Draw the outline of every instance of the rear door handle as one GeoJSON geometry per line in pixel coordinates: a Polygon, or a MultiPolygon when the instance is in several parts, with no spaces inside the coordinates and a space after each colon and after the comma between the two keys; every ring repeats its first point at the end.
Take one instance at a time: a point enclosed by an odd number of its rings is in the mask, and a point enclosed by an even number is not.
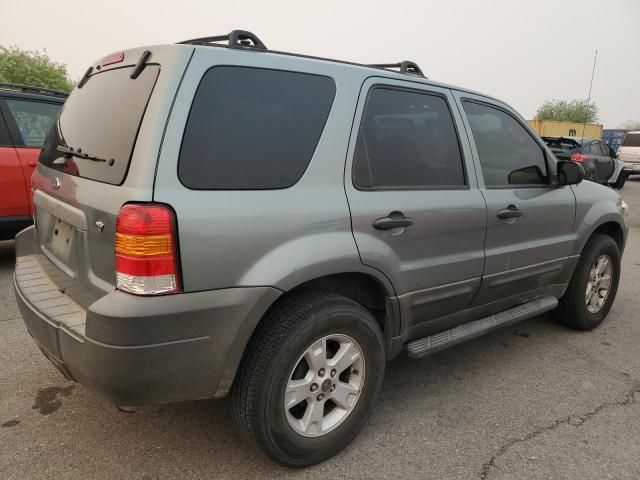
{"type": "Polygon", "coordinates": [[[521,216],[522,216],[522,211],[518,209],[514,204],[510,205],[505,209],[501,210],[497,212],[497,217],[501,219],[506,219],[517,218],[521,216]]]}
{"type": "Polygon", "coordinates": [[[380,230],[388,230],[398,228],[410,227],[414,223],[412,219],[403,215],[399,212],[392,212],[389,216],[376,219],[373,223],[373,228],[380,230]]]}

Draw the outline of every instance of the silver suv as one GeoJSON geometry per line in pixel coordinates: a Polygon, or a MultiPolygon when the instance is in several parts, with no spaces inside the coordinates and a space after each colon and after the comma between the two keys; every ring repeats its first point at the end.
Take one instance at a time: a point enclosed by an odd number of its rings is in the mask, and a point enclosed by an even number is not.
{"type": "Polygon", "coordinates": [[[602,323],[615,299],[627,230],[627,207],[614,190],[583,180],[584,172],[580,164],[558,161],[518,114],[505,103],[482,94],[428,80],[416,64],[364,65],[271,51],[251,32],[235,31],[228,35],[111,53],[90,67],[71,95],[46,140],[34,177],[35,226],[20,232],[16,244],[15,291],[26,326],[43,353],[68,378],[101,392],[123,408],[156,403],[230,396],[238,426],[258,448],[276,462],[301,467],[327,459],[348,444],[366,422],[382,383],[386,362],[404,352],[413,357],[423,357],[496,328],[553,310],[563,324],[586,331],[602,323]]]}

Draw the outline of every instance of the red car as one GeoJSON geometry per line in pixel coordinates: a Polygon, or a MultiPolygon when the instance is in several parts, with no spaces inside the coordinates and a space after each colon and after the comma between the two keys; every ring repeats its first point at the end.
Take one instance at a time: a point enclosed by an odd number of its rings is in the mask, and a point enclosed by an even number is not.
{"type": "Polygon", "coordinates": [[[46,134],[55,121],[62,106],[67,97],[67,93],[36,87],[0,83],[0,240],[11,239],[21,230],[32,223],[33,206],[31,196],[31,178],[46,134]]]}

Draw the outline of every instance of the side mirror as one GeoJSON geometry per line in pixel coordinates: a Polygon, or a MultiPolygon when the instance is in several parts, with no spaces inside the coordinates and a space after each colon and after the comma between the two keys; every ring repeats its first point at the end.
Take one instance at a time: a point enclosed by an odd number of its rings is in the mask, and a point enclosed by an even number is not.
{"type": "Polygon", "coordinates": [[[570,161],[557,161],[557,167],[558,181],[560,185],[572,185],[580,183],[584,179],[585,173],[583,166],[578,163],[570,161]]]}

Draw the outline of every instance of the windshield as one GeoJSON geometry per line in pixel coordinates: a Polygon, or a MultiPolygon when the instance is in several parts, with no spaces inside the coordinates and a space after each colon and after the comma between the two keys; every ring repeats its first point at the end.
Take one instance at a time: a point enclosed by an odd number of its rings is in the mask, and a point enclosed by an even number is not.
{"type": "Polygon", "coordinates": [[[640,147],[640,133],[630,133],[628,134],[627,134],[622,144],[622,146],[629,147],[640,147]]]}
{"type": "Polygon", "coordinates": [[[543,137],[544,142],[546,143],[548,147],[555,151],[570,151],[578,147],[579,143],[571,139],[561,138],[543,137]]]}
{"type": "Polygon", "coordinates": [[[92,75],[83,87],[75,89],[66,102],[55,125],[50,130],[45,141],[39,160],[43,165],[69,174],[112,184],[119,184],[124,181],[140,125],[149,99],[159,73],[159,65],[148,65],[136,79],[129,78],[133,67],[114,69],[92,75]]]}

